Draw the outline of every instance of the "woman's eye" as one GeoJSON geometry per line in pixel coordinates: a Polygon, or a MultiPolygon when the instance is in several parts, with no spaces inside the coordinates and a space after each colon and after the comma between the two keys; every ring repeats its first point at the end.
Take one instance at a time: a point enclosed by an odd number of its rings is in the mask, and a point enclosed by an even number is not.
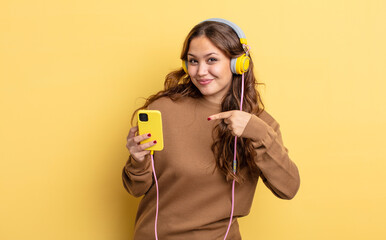
{"type": "Polygon", "coordinates": [[[194,64],[198,62],[194,59],[191,59],[187,61],[192,64],[194,64]]]}
{"type": "Polygon", "coordinates": [[[218,60],[215,58],[210,58],[209,57],[208,62],[216,62],[218,60]]]}

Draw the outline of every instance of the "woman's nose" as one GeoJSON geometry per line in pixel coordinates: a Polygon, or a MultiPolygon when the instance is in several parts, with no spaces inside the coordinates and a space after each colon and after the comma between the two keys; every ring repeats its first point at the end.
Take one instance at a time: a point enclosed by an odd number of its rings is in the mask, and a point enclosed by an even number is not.
{"type": "Polygon", "coordinates": [[[208,72],[208,67],[206,63],[200,63],[198,67],[198,72],[196,73],[200,76],[203,76],[207,74],[208,72]]]}

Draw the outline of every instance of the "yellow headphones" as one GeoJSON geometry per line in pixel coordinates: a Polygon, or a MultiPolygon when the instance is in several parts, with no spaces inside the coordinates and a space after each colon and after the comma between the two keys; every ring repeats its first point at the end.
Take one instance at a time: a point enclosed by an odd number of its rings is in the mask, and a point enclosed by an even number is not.
{"type": "MultiPolygon", "coordinates": [[[[237,58],[232,58],[231,61],[231,69],[232,73],[240,75],[248,71],[249,66],[250,62],[250,59],[247,53],[237,58]]],[[[211,21],[218,22],[226,24],[234,30],[238,36],[240,40],[240,44],[247,45],[247,41],[244,32],[235,24],[227,20],[219,18],[212,18],[204,21],[202,22],[211,21]]],[[[185,72],[188,73],[188,63],[184,60],[182,60],[182,66],[185,72]]]]}

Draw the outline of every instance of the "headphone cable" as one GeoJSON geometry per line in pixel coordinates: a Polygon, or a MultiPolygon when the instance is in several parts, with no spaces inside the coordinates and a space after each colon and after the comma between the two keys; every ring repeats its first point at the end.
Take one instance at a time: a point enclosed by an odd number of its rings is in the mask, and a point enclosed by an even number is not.
{"type": "Polygon", "coordinates": [[[155,239],[158,240],[157,226],[158,220],[159,202],[159,190],[157,177],[155,171],[154,160],[153,156],[154,152],[152,149],[150,154],[151,156],[152,167],[153,173],[156,189],[156,210],[155,223],[154,227],[155,231],[155,239]]]}
{"type": "MultiPolygon", "coordinates": [[[[229,222],[228,226],[224,239],[225,240],[227,237],[232,223],[234,211],[235,195],[235,179],[233,179],[232,184],[232,200],[231,213],[229,222]]],[[[235,136],[234,141],[234,150],[233,169],[233,173],[236,174],[237,162],[237,136],[235,136]]],[[[242,75],[241,93],[240,106],[240,111],[242,111],[243,102],[244,92],[244,72],[242,75]]],[[[247,54],[249,50],[250,49],[248,49],[247,54]]]]}

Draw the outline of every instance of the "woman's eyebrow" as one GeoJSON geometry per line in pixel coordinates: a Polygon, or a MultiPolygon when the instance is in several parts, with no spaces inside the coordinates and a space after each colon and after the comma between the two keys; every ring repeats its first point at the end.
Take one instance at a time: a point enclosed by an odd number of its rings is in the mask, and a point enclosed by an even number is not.
{"type": "MultiPolygon", "coordinates": [[[[207,57],[213,54],[216,55],[218,55],[218,53],[212,52],[210,53],[209,53],[203,56],[206,57],[207,57]]],[[[186,54],[193,57],[196,57],[194,54],[190,53],[186,54]]]]}

